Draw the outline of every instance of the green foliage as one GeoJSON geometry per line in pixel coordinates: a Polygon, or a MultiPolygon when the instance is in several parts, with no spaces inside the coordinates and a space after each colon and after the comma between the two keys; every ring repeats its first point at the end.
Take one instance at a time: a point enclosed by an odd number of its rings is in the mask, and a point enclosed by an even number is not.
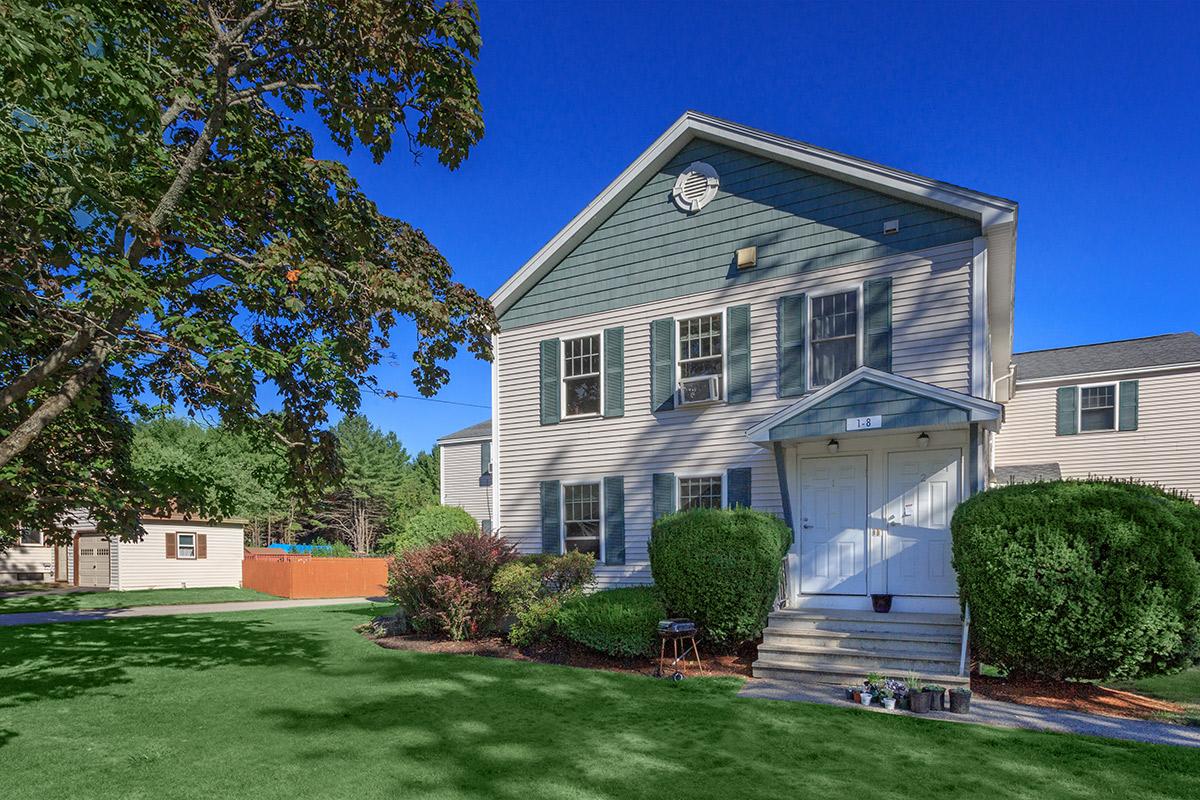
{"type": "Polygon", "coordinates": [[[430,505],[422,509],[411,517],[400,531],[389,534],[380,544],[380,549],[385,552],[400,553],[424,547],[457,533],[478,531],[478,526],[473,518],[464,510],[455,506],[430,505]]]}
{"type": "Polygon", "coordinates": [[[409,454],[394,433],[383,431],[370,423],[365,416],[354,414],[347,416],[332,429],[338,443],[337,450],[342,463],[341,487],[350,490],[354,496],[362,498],[392,498],[397,495],[411,466],[409,454]]]}
{"type": "Polygon", "coordinates": [[[339,540],[328,541],[322,537],[316,537],[310,544],[314,546],[311,555],[315,558],[343,558],[354,557],[355,553],[353,549],[343,541],[339,540]]]}
{"type": "MultiPolygon", "coordinates": [[[[495,315],[486,299],[454,280],[450,266],[420,229],[381,213],[341,162],[318,158],[314,141],[327,136],[346,153],[363,147],[378,164],[397,142],[415,154],[431,150],[446,167],[457,168],[484,132],[474,68],[481,42],[474,3],[433,0],[197,3],[183,0],[42,3],[17,0],[0,10],[0,256],[0,466],[42,473],[57,487],[40,501],[49,515],[84,503],[110,509],[136,505],[128,468],[113,460],[108,478],[82,475],[68,448],[57,449],[50,422],[90,402],[84,388],[106,378],[117,405],[142,413],[147,401],[219,418],[225,427],[284,444],[286,484],[301,497],[318,496],[335,483],[340,463],[327,424],[331,411],[355,412],[363,391],[389,393],[373,376],[398,323],[415,323],[412,379],[420,392],[431,395],[448,381],[447,363],[463,350],[488,359],[495,315]],[[325,129],[316,137],[296,119],[325,129]]],[[[24,474],[1,473],[0,520],[21,515],[24,474]]],[[[105,520],[113,525],[133,519],[113,511],[105,520]]],[[[97,418],[72,422],[104,431],[97,418]]]]}
{"type": "Polygon", "coordinates": [[[632,587],[602,591],[588,595],[579,595],[565,601],[557,615],[557,628],[564,637],[591,649],[617,657],[651,656],[657,653],[657,623],[666,616],[666,610],[654,587],[632,587]]]}
{"type": "Polygon", "coordinates": [[[693,620],[702,628],[705,638],[718,646],[731,647],[756,637],[761,633],[777,593],[780,564],[791,539],[791,532],[783,522],[772,515],[744,508],[719,510],[699,509],[664,516],[654,523],[649,549],[653,577],[671,614],[693,620]]]}
{"type": "Polygon", "coordinates": [[[1019,485],[989,490],[959,505],[952,522],[954,564],[963,601],[971,606],[971,639],[981,659],[1011,671],[1075,678],[1130,678],[1179,669],[1193,662],[1200,651],[1200,507],[1147,486],[1101,481],[1075,481],[1019,485]]]}
{"type": "Polygon", "coordinates": [[[563,602],[580,595],[594,584],[595,558],[589,554],[573,552],[560,555],[526,556],[503,565],[497,572],[492,583],[493,589],[502,602],[504,612],[514,619],[508,635],[509,642],[517,646],[526,646],[544,638],[553,630],[558,611],[563,602]]]}

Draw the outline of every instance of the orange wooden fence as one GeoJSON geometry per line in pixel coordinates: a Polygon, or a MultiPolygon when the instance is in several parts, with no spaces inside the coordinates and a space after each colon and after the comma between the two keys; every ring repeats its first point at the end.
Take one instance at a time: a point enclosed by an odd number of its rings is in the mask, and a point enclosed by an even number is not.
{"type": "Polygon", "coordinates": [[[277,555],[258,552],[247,552],[243,558],[243,587],[274,595],[290,598],[379,597],[386,594],[388,558],[332,558],[282,554],[277,555]]]}

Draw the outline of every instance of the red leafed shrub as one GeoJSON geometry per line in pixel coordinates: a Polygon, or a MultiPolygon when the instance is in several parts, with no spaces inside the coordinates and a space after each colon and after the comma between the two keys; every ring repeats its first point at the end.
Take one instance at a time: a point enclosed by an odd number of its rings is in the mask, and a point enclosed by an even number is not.
{"type": "Polygon", "coordinates": [[[407,612],[415,629],[423,633],[440,635],[459,640],[492,633],[503,614],[502,604],[493,590],[492,580],[499,567],[515,558],[515,549],[498,536],[474,532],[456,534],[429,546],[404,552],[395,558],[389,570],[389,596],[407,612]]]}

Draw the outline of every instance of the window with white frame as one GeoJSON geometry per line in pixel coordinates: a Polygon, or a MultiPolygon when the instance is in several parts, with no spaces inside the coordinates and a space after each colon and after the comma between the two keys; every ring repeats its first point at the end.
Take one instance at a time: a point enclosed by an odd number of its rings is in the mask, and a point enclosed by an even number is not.
{"type": "Polygon", "coordinates": [[[717,509],[722,508],[722,479],[719,475],[709,477],[688,477],[679,479],[679,509],[684,511],[696,508],[717,509]]]}
{"type": "Polygon", "coordinates": [[[858,290],[851,290],[834,294],[812,297],[811,302],[810,348],[811,358],[811,386],[816,387],[825,386],[852,372],[858,365],[858,290]]]}
{"type": "Polygon", "coordinates": [[[24,545],[43,545],[43,535],[41,531],[37,529],[25,528],[21,528],[20,535],[20,543],[24,545]]]}
{"type": "Polygon", "coordinates": [[[601,336],[598,334],[563,340],[564,417],[597,415],[601,413],[601,336]]]}
{"type": "Polygon", "coordinates": [[[1106,385],[1080,387],[1080,413],[1079,428],[1082,432],[1115,430],[1116,425],[1116,396],[1117,392],[1115,383],[1106,385]]]}
{"type": "Polygon", "coordinates": [[[723,340],[722,313],[717,313],[693,318],[680,320],[678,324],[678,368],[682,398],[685,402],[720,398],[719,382],[723,372],[723,340]],[[710,393],[709,383],[703,378],[718,378],[718,387],[716,393],[710,393]]]}
{"type": "Polygon", "coordinates": [[[599,559],[601,555],[600,539],[601,523],[601,487],[599,483],[583,483],[563,485],[563,533],[565,550],[590,553],[599,559]]]}
{"type": "Polygon", "coordinates": [[[177,559],[192,559],[196,558],[196,533],[177,533],[177,559]]]}

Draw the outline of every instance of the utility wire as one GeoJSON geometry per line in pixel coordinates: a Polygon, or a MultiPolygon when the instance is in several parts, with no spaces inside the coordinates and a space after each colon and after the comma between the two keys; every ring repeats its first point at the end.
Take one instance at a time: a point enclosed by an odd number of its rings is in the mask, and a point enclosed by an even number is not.
{"type": "Polygon", "coordinates": [[[408,399],[417,400],[470,407],[490,410],[490,406],[472,403],[419,396],[401,394],[397,394],[393,396],[398,399],[408,399]]]}

